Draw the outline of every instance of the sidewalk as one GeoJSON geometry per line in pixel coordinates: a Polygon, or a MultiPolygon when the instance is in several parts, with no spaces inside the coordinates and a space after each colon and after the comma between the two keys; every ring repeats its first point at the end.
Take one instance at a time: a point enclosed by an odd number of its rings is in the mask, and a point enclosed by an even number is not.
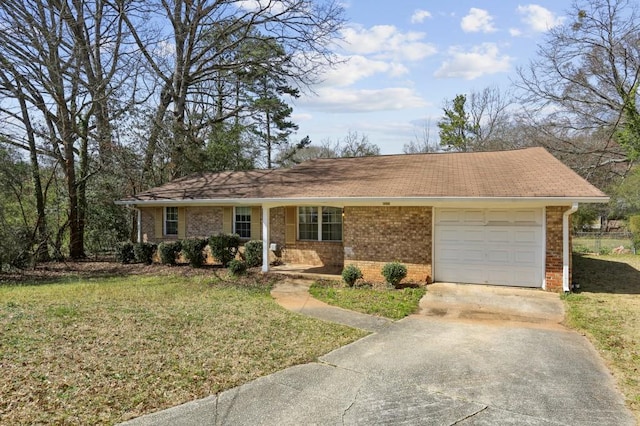
{"type": "Polygon", "coordinates": [[[275,285],[271,292],[272,297],[283,307],[291,311],[312,317],[345,325],[355,328],[361,329],[372,332],[378,332],[390,325],[392,321],[388,319],[355,312],[332,306],[318,300],[312,297],[309,292],[309,287],[313,281],[307,279],[293,278],[287,279],[275,285]]]}

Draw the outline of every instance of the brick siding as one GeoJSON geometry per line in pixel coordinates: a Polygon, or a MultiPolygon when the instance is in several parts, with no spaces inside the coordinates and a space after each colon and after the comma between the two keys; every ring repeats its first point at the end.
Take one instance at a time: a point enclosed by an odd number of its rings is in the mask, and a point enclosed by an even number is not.
{"type": "Polygon", "coordinates": [[[223,211],[222,207],[186,207],[186,238],[206,238],[221,233],[223,228],[223,211]]]}
{"type": "Polygon", "coordinates": [[[407,281],[420,282],[432,282],[432,207],[402,207],[380,206],[378,207],[346,207],[344,218],[344,238],[345,264],[354,264],[362,270],[365,280],[378,283],[384,279],[381,274],[382,267],[387,263],[393,261],[399,261],[405,264],[408,270],[407,281]]]}
{"type": "Polygon", "coordinates": [[[155,208],[140,208],[141,216],[141,220],[142,242],[156,242],[155,229],[155,208]]]}
{"type": "Polygon", "coordinates": [[[563,277],[563,236],[562,221],[563,213],[570,207],[546,207],[546,244],[545,267],[546,290],[559,292],[562,291],[563,277]]]}

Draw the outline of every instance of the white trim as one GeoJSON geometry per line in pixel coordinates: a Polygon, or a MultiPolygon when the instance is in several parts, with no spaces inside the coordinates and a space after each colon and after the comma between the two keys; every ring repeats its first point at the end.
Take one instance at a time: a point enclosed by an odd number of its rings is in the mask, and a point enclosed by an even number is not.
{"type": "Polygon", "coordinates": [[[335,207],[354,206],[375,206],[380,205],[403,206],[463,207],[481,204],[489,206],[507,204],[512,205],[517,202],[519,206],[565,206],[569,203],[605,203],[609,202],[609,197],[334,197],[324,197],[320,198],[310,197],[299,197],[297,198],[227,198],[174,200],[170,199],[158,200],[126,200],[114,201],[118,205],[158,206],[197,205],[225,205],[254,206],[266,204],[279,205],[314,206],[331,206],[335,207]]]}
{"type": "Polygon", "coordinates": [[[543,216],[542,219],[543,227],[542,232],[543,254],[542,252],[543,257],[542,266],[542,278],[543,276],[542,288],[547,291],[546,268],[547,242],[547,209],[545,205],[542,212],[543,216]]]}
{"type": "Polygon", "coordinates": [[[573,213],[578,209],[578,203],[573,203],[571,208],[563,212],[563,219],[562,223],[563,229],[563,277],[562,275],[563,283],[563,291],[566,293],[570,292],[569,273],[569,269],[570,257],[571,253],[569,251],[569,216],[573,213]]]}
{"type": "Polygon", "coordinates": [[[177,236],[179,233],[179,221],[180,219],[178,207],[173,205],[168,205],[170,206],[165,206],[163,209],[163,236],[177,236]],[[176,214],[177,218],[176,223],[176,233],[174,234],[168,234],[167,231],[166,227],[167,221],[167,208],[176,208],[176,214]]]}
{"type": "Polygon", "coordinates": [[[269,260],[268,256],[269,252],[270,228],[270,207],[263,205],[261,211],[262,209],[262,238],[263,248],[262,253],[263,255],[262,272],[269,272],[269,260]]]}
{"type": "MultiPolygon", "coordinates": [[[[296,233],[297,241],[318,242],[344,242],[344,224],[343,215],[341,215],[342,225],[341,240],[323,240],[322,234],[323,216],[323,207],[329,207],[337,209],[342,209],[344,214],[344,207],[341,207],[333,205],[330,206],[326,205],[325,206],[321,205],[305,206],[307,205],[300,206],[296,206],[296,233]],[[299,210],[300,207],[308,207],[317,209],[317,227],[318,239],[301,239],[300,236],[299,219],[300,215],[299,210]]],[[[336,223],[334,222],[327,222],[330,223],[336,223]]]]}
{"type": "MultiPolygon", "coordinates": [[[[233,206],[232,217],[232,233],[237,234],[236,223],[236,209],[239,208],[248,208],[249,210],[249,215],[250,219],[249,226],[249,233],[250,235],[248,239],[250,240],[254,238],[254,237],[251,233],[252,221],[254,220],[252,216],[252,206],[233,206]]],[[[242,240],[246,240],[248,238],[246,237],[241,237],[242,240]]]]}
{"type": "Polygon", "coordinates": [[[142,228],[141,230],[142,223],[141,210],[137,209],[135,209],[135,210],[137,214],[137,241],[138,243],[142,243],[142,228]]]}
{"type": "Polygon", "coordinates": [[[436,212],[435,207],[431,207],[431,272],[432,276],[431,278],[432,282],[435,282],[435,276],[437,264],[436,266],[435,262],[435,249],[436,244],[435,239],[435,216],[436,212]]]}

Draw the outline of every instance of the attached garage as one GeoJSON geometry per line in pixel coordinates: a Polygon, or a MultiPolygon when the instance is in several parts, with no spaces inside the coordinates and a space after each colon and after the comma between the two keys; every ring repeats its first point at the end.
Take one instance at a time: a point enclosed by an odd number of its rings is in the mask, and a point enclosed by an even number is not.
{"type": "Polygon", "coordinates": [[[542,208],[495,209],[487,208],[443,208],[435,210],[434,233],[434,272],[436,281],[533,287],[542,287],[544,278],[544,224],[542,208]]]}
{"type": "Polygon", "coordinates": [[[377,282],[382,280],[381,269],[387,262],[399,261],[407,265],[408,281],[429,283],[434,281],[536,287],[551,291],[571,291],[570,217],[580,203],[599,203],[609,201],[606,196],[542,148],[527,148],[514,151],[442,153],[313,159],[286,169],[201,173],[181,178],[118,202],[136,208],[140,225],[138,239],[157,242],[249,228],[251,239],[263,237],[263,272],[270,269],[270,257],[279,256],[278,261],[303,262],[313,268],[354,265],[361,269],[364,281],[377,282]],[[312,215],[302,223],[314,233],[300,232],[300,212],[319,211],[322,206],[335,214],[312,215]],[[325,230],[333,235],[328,241],[324,236],[325,230]]]}

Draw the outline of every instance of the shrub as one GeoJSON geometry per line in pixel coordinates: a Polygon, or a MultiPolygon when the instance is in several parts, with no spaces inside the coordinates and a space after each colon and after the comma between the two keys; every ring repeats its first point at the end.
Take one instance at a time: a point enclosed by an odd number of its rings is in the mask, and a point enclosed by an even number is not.
{"type": "Polygon", "coordinates": [[[245,273],[247,269],[247,264],[243,261],[236,259],[232,259],[228,264],[228,269],[230,273],[237,276],[245,273]]]}
{"type": "Polygon", "coordinates": [[[134,245],[131,241],[124,241],[116,244],[116,259],[119,263],[126,264],[133,263],[134,259],[135,261],[134,245]]]}
{"type": "Polygon", "coordinates": [[[352,287],[358,279],[362,279],[363,275],[360,269],[355,265],[351,264],[343,269],[342,273],[342,277],[345,282],[348,286],[352,287]]]}
{"type": "Polygon", "coordinates": [[[31,231],[25,227],[5,224],[0,225],[0,272],[14,268],[21,269],[25,268],[32,262],[33,258],[34,241],[31,235],[31,231]]]}
{"type": "Polygon", "coordinates": [[[405,265],[399,262],[391,262],[384,265],[382,269],[382,274],[387,282],[395,287],[406,277],[407,273],[407,269],[405,265]]]}
{"type": "Polygon", "coordinates": [[[134,252],[135,261],[141,263],[147,264],[148,265],[152,264],[153,260],[153,255],[157,249],[157,245],[153,243],[144,242],[140,243],[136,243],[133,248],[134,252]]]}
{"type": "Polygon", "coordinates": [[[203,239],[194,238],[182,241],[182,251],[186,258],[189,262],[192,267],[200,267],[204,264],[205,258],[204,249],[207,244],[207,240],[203,239]]]}
{"type": "Polygon", "coordinates": [[[246,262],[248,267],[254,267],[262,265],[263,259],[263,244],[261,240],[252,240],[245,243],[244,247],[245,251],[244,251],[246,262]]]}
{"type": "Polygon", "coordinates": [[[158,249],[160,260],[162,264],[171,265],[176,265],[176,258],[182,249],[182,245],[181,241],[175,241],[173,242],[163,242],[159,244],[158,249]]]}
{"type": "Polygon", "coordinates": [[[212,256],[222,263],[223,267],[227,267],[230,261],[234,259],[237,254],[240,243],[240,237],[236,234],[222,234],[223,233],[209,237],[209,244],[212,256]]]}

